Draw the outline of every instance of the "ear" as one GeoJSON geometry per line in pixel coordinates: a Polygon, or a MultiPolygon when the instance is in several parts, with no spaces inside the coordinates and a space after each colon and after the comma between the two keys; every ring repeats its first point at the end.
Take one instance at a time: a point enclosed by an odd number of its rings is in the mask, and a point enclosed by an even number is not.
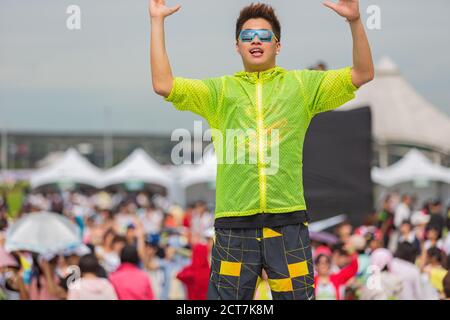
{"type": "Polygon", "coordinates": [[[281,43],[281,42],[277,42],[276,49],[277,55],[280,51],[282,46],[281,43]]]}
{"type": "Polygon", "coordinates": [[[277,43],[277,51],[280,51],[281,49],[281,43],[279,40],[277,43]]]}
{"type": "Polygon", "coordinates": [[[236,41],[235,48],[236,48],[236,52],[239,54],[240,54],[239,45],[238,46],[238,41],[236,41]]]}

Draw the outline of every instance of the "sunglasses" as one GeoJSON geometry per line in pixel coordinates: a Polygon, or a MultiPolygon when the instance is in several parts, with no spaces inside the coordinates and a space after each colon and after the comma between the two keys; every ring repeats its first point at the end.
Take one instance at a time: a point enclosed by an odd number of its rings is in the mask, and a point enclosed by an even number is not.
{"type": "Polygon", "coordinates": [[[271,30],[265,29],[246,29],[242,30],[239,37],[242,42],[251,42],[254,40],[255,36],[258,36],[258,39],[262,42],[271,42],[273,37],[277,41],[278,41],[277,37],[275,35],[271,30]]]}

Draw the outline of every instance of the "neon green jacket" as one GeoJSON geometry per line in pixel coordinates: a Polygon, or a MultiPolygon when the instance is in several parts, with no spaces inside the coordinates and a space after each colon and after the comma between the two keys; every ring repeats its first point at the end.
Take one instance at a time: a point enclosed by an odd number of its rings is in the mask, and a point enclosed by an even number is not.
{"type": "Polygon", "coordinates": [[[243,71],[230,75],[200,80],[176,77],[170,94],[165,100],[171,102],[178,110],[189,110],[201,116],[207,120],[213,132],[213,140],[218,162],[216,182],[216,218],[252,215],[258,213],[283,213],[307,209],[304,197],[302,174],[303,145],[306,132],[312,118],[316,114],[334,109],[355,97],[354,93],[357,89],[351,81],[351,67],[327,71],[297,70],[289,71],[277,66],[262,72],[247,72],[243,71]],[[230,161],[234,155],[234,161],[230,161]]]}

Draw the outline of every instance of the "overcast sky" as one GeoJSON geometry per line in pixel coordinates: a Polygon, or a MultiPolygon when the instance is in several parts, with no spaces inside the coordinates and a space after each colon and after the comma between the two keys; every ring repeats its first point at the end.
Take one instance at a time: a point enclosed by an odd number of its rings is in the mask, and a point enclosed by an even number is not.
{"type": "MultiPolygon", "coordinates": [[[[105,125],[105,106],[109,109],[112,126],[116,132],[156,132],[167,133],[178,127],[193,128],[193,120],[198,118],[186,112],[179,112],[152,92],[149,74],[149,23],[146,0],[127,1],[123,0],[0,0],[0,126],[25,130],[66,131],[101,131],[105,125]],[[71,3],[81,7],[81,30],[70,31],[66,28],[67,8],[71,3]]],[[[375,61],[386,55],[396,63],[404,76],[418,92],[437,107],[450,115],[450,25],[449,21],[450,1],[373,0],[361,2],[362,17],[367,20],[366,8],[370,5],[377,5],[381,8],[382,30],[368,31],[375,61]]],[[[234,24],[240,9],[252,1],[234,0],[180,0],[167,2],[171,5],[181,3],[183,9],[166,21],[167,47],[175,75],[196,78],[203,78],[233,73],[242,69],[241,61],[234,48],[234,24]]],[[[351,35],[348,25],[338,16],[316,0],[279,0],[267,2],[276,8],[282,24],[282,49],[277,64],[288,69],[302,69],[323,59],[331,69],[343,67],[352,63],[351,35]]]]}

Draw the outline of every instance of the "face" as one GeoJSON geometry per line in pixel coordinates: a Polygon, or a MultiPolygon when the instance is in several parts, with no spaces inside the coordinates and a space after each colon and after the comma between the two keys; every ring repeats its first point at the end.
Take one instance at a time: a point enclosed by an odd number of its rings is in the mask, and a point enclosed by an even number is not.
{"type": "Polygon", "coordinates": [[[328,259],[324,256],[322,256],[318,261],[316,267],[317,267],[317,271],[319,276],[326,276],[329,274],[330,268],[330,264],[328,259]]]}
{"type": "Polygon", "coordinates": [[[427,231],[427,238],[430,240],[435,241],[440,238],[439,237],[438,231],[434,229],[431,229],[427,231]]]}
{"type": "Polygon", "coordinates": [[[338,253],[340,252],[335,252],[332,257],[334,264],[341,268],[348,264],[349,262],[349,257],[346,255],[338,253]]]}
{"type": "Polygon", "coordinates": [[[400,231],[401,233],[407,235],[405,234],[409,234],[411,230],[411,226],[408,224],[405,223],[400,226],[400,231]]]}
{"type": "Polygon", "coordinates": [[[119,254],[120,254],[120,253],[125,246],[127,244],[121,241],[118,241],[113,244],[113,251],[114,251],[119,254]]]}
{"type": "Polygon", "coordinates": [[[343,225],[339,227],[338,231],[338,235],[341,240],[345,242],[347,238],[348,239],[351,236],[352,232],[352,226],[349,224],[343,224],[343,225]]]}
{"type": "MultiPolygon", "coordinates": [[[[244,42],[238,39],[236,45],[236,50],[241,56],[246,71],[251,72],[263,71],[275,67],[276,63],[276,55],[280,50],[281,46],[280,42],[276,41],[274,36],[271,42],[262,42],[256,35],[251,42],[244,42]]],[[[260,18],[255,19],[251,19],[245,22],[241,30],[250,29],[267,29],[273,31],[270,24],[267,20],[260,18]]]]}

